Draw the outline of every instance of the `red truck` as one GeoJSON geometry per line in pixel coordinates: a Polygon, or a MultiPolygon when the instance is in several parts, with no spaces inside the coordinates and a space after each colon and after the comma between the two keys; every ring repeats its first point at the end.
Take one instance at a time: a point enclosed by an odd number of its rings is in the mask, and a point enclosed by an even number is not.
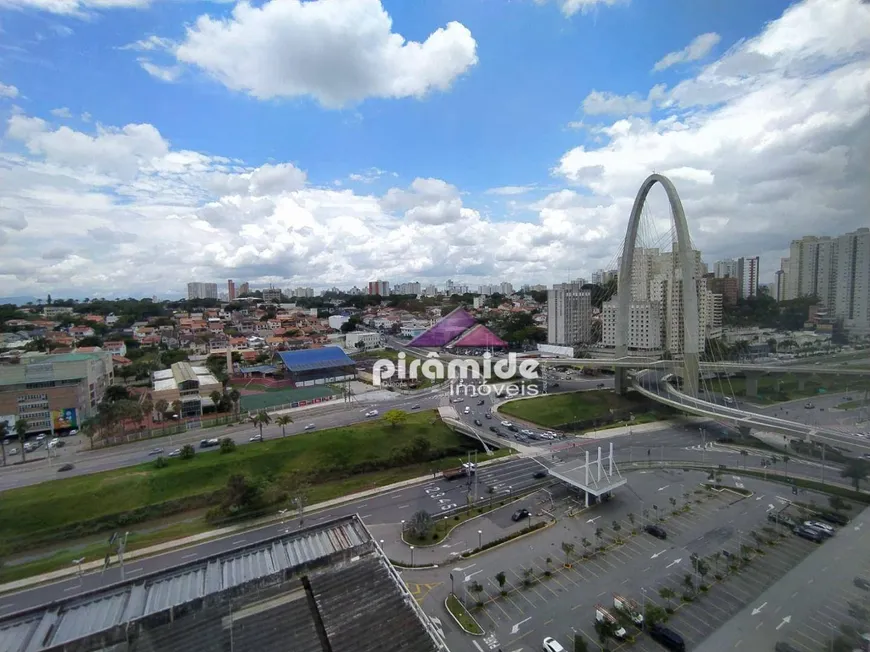
{"type": "Polygon", "coordinates": [[[475,472],[477,466],[473,463],[464,463],[462,466],[450,469],[442,470],[442,477],[447,480],[452,480],[464,477],[475,472]]]}

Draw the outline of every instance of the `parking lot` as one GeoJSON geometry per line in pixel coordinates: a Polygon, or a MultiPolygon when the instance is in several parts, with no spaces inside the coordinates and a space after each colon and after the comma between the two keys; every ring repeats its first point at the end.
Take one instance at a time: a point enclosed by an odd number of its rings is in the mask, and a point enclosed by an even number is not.
{"type": "MultiPolygon", "coordinates": [[[[752,543],[752,533],[770,525],[765,515],[772,507],[778,509],[788,502],[780,488],[764,486],[772,492],[768,496],[759,491],[748,498],[729,491],[709,492],[699,486],[707,477],[702,473],[659,470],[632,473],[631,484],[610,501],[581,512],[576,503],[562,501],[553,506],[560,523],[534,538],[532,544],[517,543],[497,553],[482,556],[453,568],[455,591],[470,604],[485,603],[473,613],[488,634],[488,644],[475,646],[485,649],[490,644],[512,652],[538,649],[544,636],[553,636],[566,646],[576,632],[586,637],[591,645],[598,642],[594,627],[596,603],[611,607],[613,592],[641,603],[648,601],[666,606],[657,590],[665,586],[679,587],[685,573],[691,570],[690,555],[705,557],[724,550],[737,551],[742,544],[752,543]],[[657,512],[669,537],[663,542],[641,531],[644,524],[655,519],[657,512]],[[504,572],[503,585],[499,582],[498,572],[504,572]]],[[[700,641],[805,556],[815,545],[789,535],[734,579],[733,586],[714,587],[704,596],[677,610],[673,620],[675,629],[685,629],[686,642],[700,641]],[[692,616],[689,609],[709,603],[712,616],[692,616]],[[764,566],[755,574],[756,564],[764,566]]],[[[633,646],[654,651],[657,645],[641,637],[633,646]]],[[[757,484],[745,478],[746,485],[757,484]]],[[[674,606],[679,605],[679,591],[674,606]]]]}

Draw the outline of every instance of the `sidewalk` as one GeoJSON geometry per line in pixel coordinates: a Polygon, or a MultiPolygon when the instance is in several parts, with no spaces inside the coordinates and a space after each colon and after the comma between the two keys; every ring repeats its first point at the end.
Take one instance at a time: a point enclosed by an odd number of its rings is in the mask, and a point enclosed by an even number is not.
{"type": "MultiPolygon", "coordinates": [[[[125,553],[125,561],[152,556],[172,550],[188,547],[210,540],[225,537],[238,532],[249,531],[269,526],[283,518],[276,510],[274,515],[235,525],[221,528],[131,551],[125,553]]],[[[410,486],[431,481],[433,476],[428,474],[381,487],[352,494],[305,507],[303,512],[306,516],[336,506],[410,486]]],[[[75,576],[78,572],[77,567],[70,567],[0,585],[0,594],[23,589],[32,586],[75,576]]],[[[82,571],[87,572],[100,569],[103,565],[102,559],[82,564],[82,571]]],[[[477,466],[482,467],[503,462],[510,458],[501,458],[482,462],[477,466]]],[[[399,540],[398,529],[394,536],[399,540]]]]}

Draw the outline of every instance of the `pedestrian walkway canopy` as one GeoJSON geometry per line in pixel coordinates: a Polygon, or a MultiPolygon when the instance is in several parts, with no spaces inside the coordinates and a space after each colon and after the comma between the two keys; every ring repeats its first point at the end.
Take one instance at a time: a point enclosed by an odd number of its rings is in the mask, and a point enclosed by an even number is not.
{"type": "Polygon", "coordinates": [[[606,458],[602,458],[602,448],[598,447],[596,460],[590,460],[590,452],[586,449],[584,463],[568,462],[557,464],[549,468],[550,476],[584,493],[587,507],[590,503],[589,496],[593,496],[597,500],[618,488],[627,484],[627,480],[622,476],[613,459],[613,446],[612,441],[609,446],[609,452],[606,458]]]}

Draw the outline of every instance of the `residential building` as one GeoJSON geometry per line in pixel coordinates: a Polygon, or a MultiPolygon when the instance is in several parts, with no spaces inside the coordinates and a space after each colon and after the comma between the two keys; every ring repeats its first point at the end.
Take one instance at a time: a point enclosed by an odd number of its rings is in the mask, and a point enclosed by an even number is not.
{"type": "Polygon", "coordinates": [[[328,318],[329,327],[335,330],[340,330],[343,325],[349,320],[349,317],[344,315],[330,315],[328,318]]]}
{"type": "Polygon", "coordinates": [[[738,278],[738,261],[731,259],[726,259],[724,260],[716,261],[714,264],[714,277],[717,278],[738,278]]]}
{"type": "Polygon", "coordinates": [[[716,277],[710,277],[708,274],[707,282],[709,289],[713,292],[722,295],[722,301],[724,305],[736,305],[739,294],[739,284],[736,276],[716,277]]]}
{"type": "Polygon", "coordinates": [[[571,346],[590,343],[591,339],[592,307],[591,291],[582,289],[583,284],[576,282],[555,285],[548,292],[548,343],[554,345],[571,346]]]}
{"type": "Polygon", "coordinates": [[[187,285],[188,300],[203,299],[218,299],[217,283],[190,282],[187,285]]]}
{"type": "Polygon", "coordinates": [[[382,348],[385,342],[385,338],[381,333],[366,331],[353,331],[346,334],[345,339],[345,348],[349,350],[360,349],[365,349],[382,348]]]}
{"type": "Polygon", "coordinates": [[[238,288],[238,292],[237,297],[244,296],[250,294],[250,288],[248,282],[243,282],[238,288]]]}
{"type": "Polygon", "coordinates": [[[742,257],[737,260],[737,277],[739,285],[739,296],[744,299],[757,297],[759,285],[759,271],[760,259],[757,257],[742,257]]]}
{"type": "Polygon", "coordinates": [[[778,302],[785,301],[787,298],[788,284],[788,272],[790,264],[790,258],[781,258],[780,268],[775,274],[775,279],[773,286],[772,297],[778,302]]]}
{"type": "Polygon", "coordinates": [[[152,398],[155,404],[161,400],[165,400],[170,407],[176,401],[180,401],[181,406],[180,418],[201,416],[204,407],[213,405],[210,395],[213,391],[222,392],[223,386],[206,367],[195,367],[187,362],[179,362],[173,364],[170,369],[157,371],[152,374],[152,398]]]}
{"type": "Polygon", "coordinates": [[[67,314],[73,314],[73,307],[65,306],[55,306],[45,306],[42,310],[43,316],[49,319],[62,315],[67,314]]]}
{"type": "Polygon", "coordinates": [[[400,295],[412,295],[417,296],[421,294],[421,284],[418,282],[408,282],[404,283],[400,283],[393,288],[393,293],[400,295]]]}
{"type": "Polygon", "coordinates": [[[14,424],[18,419],[25,419],[28,424],[28,433],[51,432],[79,427],[82,421],[93,414],[107,389],[114,381],[112,354],[104,350],[88,353],[74,353],[54,355],[31,353],[23,355],[16,364],[0,364],[0,419],[14,424]]]}
{"type": "Polygon", "coordinates": [[[104,341],[102,347],[103,350],[111,353],[118,356],[125,357],[127,353],[127,349],[126,345],[124,341],[104,341]]]}
{"type": "Polygon", "coordinates": [[[390,283],[387,281],[379,280],[369,282],[367,288],[367,294],[372,296],[376,295],[384,297],[390,295],[390,283]]]}
{"type": "Polygon", "coordinates": [[[227,281],[228,292],[227,293],[228,301],[233,302],[236,298],[236,290],[234,281],[231,279],[227,281]]]}
{"type": "Polygon", "coordinates": [[[835,292],[833,311],[835,317],[842,320],[845,328],[856,334],[870,334],[870,229],[860,227],[857,231],[840,236],[836,240],[837,253],[835,279],[835,292]]]}
{"type": "Polygon", "coordinates": [[[315,296],[315,292],[313,288],[307,287],[298,287],[294,289],[290,295],[295,298],[309,298],[315,296]]]}
{"type": "MultiPolygon", "coordinates": [[[[631,301],[629,310],[628,348],[632,350],[645,351],[660,351],[662,347],[662,337],[664,330],[662,315],[662,304],[658,301],[631,301]]],[[[616,347],[617,300],[613,299],[603,304],[602,337],[602,343],[604,347],[616,347]]]]}
{"type": "Polygon", "coordinates": [[[263,301],[267,303],[280,302],[282,298],[282,291],[279,289],[270,287],[262,290],[263,301]]]}
{"type": "Polygon", "coordinates": [[[806,236],[801,239],[792,241],[790,247],[789,265],[787,280],[787,299],[792,299],[809,296],[815,296],[826,306],[832,308],[834,303],[836,274],[835,265],[837,240],[827,237],[806,236]]]}

